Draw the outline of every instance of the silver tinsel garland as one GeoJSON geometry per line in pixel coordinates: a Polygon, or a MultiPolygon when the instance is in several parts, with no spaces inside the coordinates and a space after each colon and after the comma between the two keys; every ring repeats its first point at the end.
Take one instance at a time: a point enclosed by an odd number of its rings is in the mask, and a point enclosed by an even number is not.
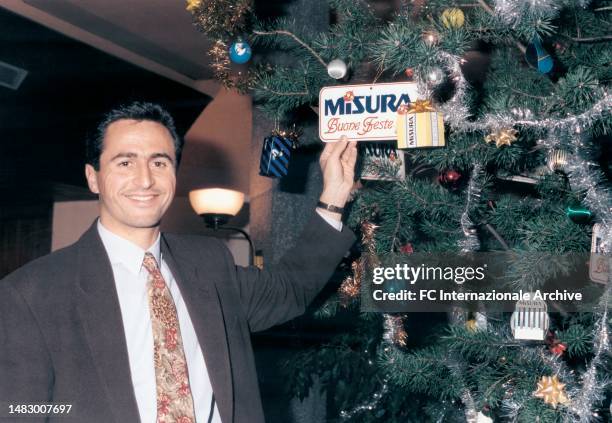
{"type": "MultiPolygon", "coordinates": [[[[476,229],[470,215],[474,206],[474,203],[479,201],[481,196],[482,188],[483,166],[479,163],[475,163],[473,167],[467,189],[467,198],[464,211],[461,216],[460,223],[464,238],[458,243],[462,253],[474,252],[480,249],[480,242],[478,238],[476,229]]],[[[478,415],[474,401],[470,391],[464,384],[461,396],[461,400],[465,408],[466,423],[477,423],[478,415]]],[[[461,376],[459,374],[461,369],[458,361],[452,360],[451,369],[457,378],[461,376]]]]}
{"type": "MultiPolygon", "coordinates": [[[[487,133],[504,128],[511,128],[515,126],[552,131],[566,131],[579,132],[584,128],[593,126],[595,122],[604,117],[612,114],[612,95],[605,91],[603,97],[589,109],[578,115],[571,115],[561,118],[527,119],[532,113],[516,110],[512,114],[492,113],[486,115],[476,121],[469,121],[469,112],[467,108],[465,96],[469,85],[462,74],[460,66],[462,59],[441,51],[438,56],[439,62],[449,73],[455,84],[455,91],[451,99],[438,107],[444,115],[444,119],[454,132],[479,132],[487,133]]],[[[431,98],[431,89],[425,86],[426,76],[418,76],[420,95],[424,98],[431,98]]]]}
{"type": "Polygon", "coordinates": [[[356,415],[365,411],[371,411],[375,409],[380,401],[385,395],[389,391],[389,387],[387,379],[383,379],[382,383],[379,390],[373,393],[371,399],[361,404],[349,411],[343,410],[340,411],[340,417],[343,420],[349,420],[356,416],[356,415]]]}
{"type": "Polygon", "coordinates": [[[467,189],[467,196],[466,205],[460,219],[461,227],[464,237],[458,243],[462,253],[473,252],[480,249],[480,243],[475,226],[470,216],[475,202],[480,200],[482,188],[483,168],[482,164],[476,163],[473,167],[467,189]]]}
{"type": "MultiPolygon", "coordinates": [[[[370,399],[357,406],[350,410],[340,410],[340,418],[343,420],[349,420],[363,412],[373,411],[378,405],[381,400],[389,391],[389,380],[385,375],[382,379],[380,388],[372,394],[370,399]]],[[[390,341],[386,341],[381,344],[385,352],[388,352],[391,347],[392,343],[391,341],[389,345],[384,345],[390,341]]],[[[368,365],[372,366],[375,363],[369,360],[368,365]]]]}
{"type": "Polygon", "coordinates": [[[557,15],[559,10],[559,1],[551,0],[496,0],[494,6],[494,16],[508,26],[513,26],[517,24],[526,16],[533,16],[537,19],[547,17],[551,18],[557,15]]]}
{"type": "MultiPolygon", "coordinates": [[[[580,388],[572,395],[570,409],[575,417],[566,419],[567,422],[571,421],[585,423],[600,421],[599,415],[593,411],[594,405],[603,401],[606,387],[610,385],[611,381],[609,376],[602,376],[598,374],[599,367],[603,367],[604,361],[611,351],[610,347],[609,330],[608,325],[609,305],[612,288],[612,271],[609,271],[607,284],[599,304],[600,314],[595,324],[595,328],[593,338],[594,355],[585,372],[580,375],[580,388]]],[[[608,260],[610,270],[612,270],[612,256],[608,260]]]]}
{"type": "Polygon", "coordinates": [[[388,380],[384,378],[381,385],[380,389],[373,394],[371,399],[359,405],[348,411],[344,410],[340,410],[340,416],[342,420],[349,420],[351,419],[360,413],[374,410],[377,406],[380,401],[389,390],[388,384],[388,380]]]}
{"type": "Polygon", "coordinates": [[[461,385],[461,392],[460,399],[464,406],[464,411],[467,423],[477,423],[478,413],[476,409],[476,405],[470,390],[469,389],[466,384],[463,377],[467,370],[464,363],[451,357],[446,357],[446,365],[453,375],[458,383],[461,385]]]}
{"type": "Polygon", "coordinates": [[[461,68],[462,59],[445,52],[440,52],[439,57],[443,66],[449,73],[450,78],[453,82],[455,86],[455,91],[452,97],[446,102],[440,106],[440,110],[443,114],[445,120],[451,127],[456,128],[464,124],[469,119],[469,110],[464,100],[469,86],[463,75],[461,68]]]}

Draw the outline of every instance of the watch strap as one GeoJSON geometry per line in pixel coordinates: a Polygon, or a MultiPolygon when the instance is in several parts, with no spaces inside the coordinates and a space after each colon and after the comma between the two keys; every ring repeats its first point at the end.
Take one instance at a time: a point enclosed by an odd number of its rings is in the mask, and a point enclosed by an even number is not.
{"type": "Polygon", "coordinates": [[[334,213],[338,213],[341,214],[344,212],[344,208],[339,207],[332,205],[326,203],[321,201],[317,201],[317,207],[319,207],[334,213]]]}

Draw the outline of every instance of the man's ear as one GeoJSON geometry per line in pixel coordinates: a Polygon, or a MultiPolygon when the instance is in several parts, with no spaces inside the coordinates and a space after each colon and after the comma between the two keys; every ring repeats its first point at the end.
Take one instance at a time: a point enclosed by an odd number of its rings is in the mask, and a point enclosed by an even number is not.
{"type": "Polygon", "coordinates": [[[97,179],[97,173],[93,166],[90,164],[86,164],[85,167],[85,173],[87,181],[90,191],[96,194],[99,194],[99,189],[97,179]]]}

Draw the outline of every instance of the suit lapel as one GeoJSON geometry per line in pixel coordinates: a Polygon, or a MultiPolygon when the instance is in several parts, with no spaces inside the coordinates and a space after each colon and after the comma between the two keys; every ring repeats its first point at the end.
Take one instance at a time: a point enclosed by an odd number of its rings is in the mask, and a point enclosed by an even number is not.
{"type": "Polygon", "coordinates": [[[168,265],[179,287],[186,305],[201,348],[203,352],[209,376],[222,421],[227,422],[233,421],[233,394],[232,377],[224,318],[218,294],[214,280],[206,280],[206,277],[215,273],[206,271],[206,267],[211,263],[198,263],[198,268],[185,258],[194,256],[193,252],[179,250],[177,245],[172,245],[168,237],[162,235],[161,246],[163,259],[168,265]]]}
{"type": "Polygon", "coordinates": [[[108,403],[116,422],[139,422],[140,418],[133,388],[124,329],[111,264],[94,223],[78,242],[77,287],[79,300],[78,307],[84,331],[97,372],[108,398],[108,403]]]}

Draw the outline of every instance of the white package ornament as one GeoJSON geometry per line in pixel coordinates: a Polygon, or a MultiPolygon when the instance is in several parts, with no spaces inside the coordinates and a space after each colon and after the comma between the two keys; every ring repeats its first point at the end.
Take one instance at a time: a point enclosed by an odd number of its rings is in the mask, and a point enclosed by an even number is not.
{"type": "Polygon", "coordinates": [[[603,284],[607,284],[609,268],[609,254],[605,254],[603,246],[606,235],[604,229],[600,223],[598,223],[593,226],[591,253],[589,264],[589,275],[591,280],[603,284]]]}
{"type": "Polygon", "coordinates": [[[549,328],[549,317],[547,313],[547,306],[545,300],[519,300],[516,305],[515,310],[511,318],[511,328],[515,339],[543,341],[549,328]]]}

